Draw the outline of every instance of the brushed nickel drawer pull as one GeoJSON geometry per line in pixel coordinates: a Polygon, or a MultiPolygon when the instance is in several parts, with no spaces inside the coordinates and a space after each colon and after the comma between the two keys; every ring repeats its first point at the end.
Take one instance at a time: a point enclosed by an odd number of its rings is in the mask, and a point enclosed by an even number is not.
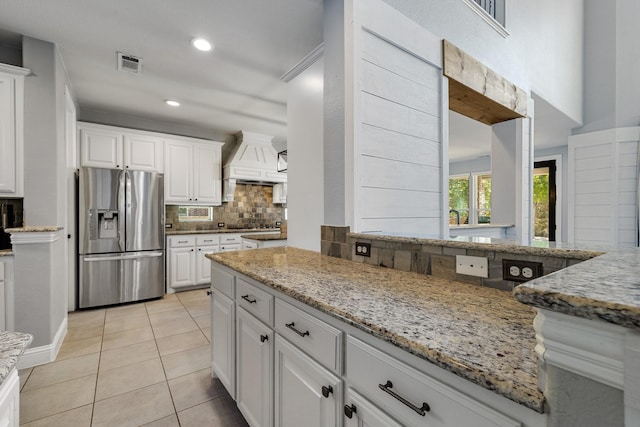
{"type": "Polygon", "coordinates": [[[295,328],[295,324],[296,323],[292,322],[288,324],[285,324],[286,327],[292,330],[300,336],[302,337],[309,336],[310,334],[310,332],[308,330],[304,332],[302,332],[295,328]]]}
{"type": "Polygon", "coordinates": [[[393,386],[392,382],[388,380],[385,384],[379,384],[379,388],[386,393],[398,400],[402,403],[410,408],[421,416],[425,416],[426,412],[430,412],[430,406],[424,401],[421,408],[413,404],[406,399],[395,392],[391,390],[393,386]]]}
{"type": "Polygon", "coordinates": [[[254,297],[254,299],[250,299],[249,296],[249,294],[246,295],[241,296],[241,298],[245,300],[251,304],[256,303],[257,303],[257,301],[254,297]]]}

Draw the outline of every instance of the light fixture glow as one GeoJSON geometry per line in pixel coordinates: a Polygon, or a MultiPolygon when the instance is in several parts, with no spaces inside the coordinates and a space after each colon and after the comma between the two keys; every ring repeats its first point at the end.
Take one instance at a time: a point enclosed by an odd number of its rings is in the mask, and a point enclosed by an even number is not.
{"type": "Polygon", "coordinates": [[[203,38],[194,38],[191,42],[193,46],[197,49],[201,51],[205,51],[205,52],[213,50],[213,46],[210,42],[203,38]]]}
{"type": "Polygon", "coordinates": [[[178,101],[170,99],[166,99],[164,102],[168,105],[173,107],[177,107],[181,105],[178,101]]]}

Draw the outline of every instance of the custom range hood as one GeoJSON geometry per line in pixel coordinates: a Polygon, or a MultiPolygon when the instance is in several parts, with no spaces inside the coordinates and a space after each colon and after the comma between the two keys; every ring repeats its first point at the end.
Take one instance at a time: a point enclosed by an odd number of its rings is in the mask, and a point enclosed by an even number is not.
{"type": "Polygon", "coordinates": [[[272,136],[242,131],[236,134],[237,143],[233,148],[223,166],[223,201],[233,201],[236,183],[244,183],[264,185],[270,185],[287,182],[287,173],[278,171],[278,154],[272,144],[272,136]]]}

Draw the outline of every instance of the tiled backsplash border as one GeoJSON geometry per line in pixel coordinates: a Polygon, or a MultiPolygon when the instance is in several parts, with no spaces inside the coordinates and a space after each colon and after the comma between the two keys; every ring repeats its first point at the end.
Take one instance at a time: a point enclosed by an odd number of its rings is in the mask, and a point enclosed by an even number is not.
{"type": "Polygon", "coordinates": [[[366,239],[359,236],[356,241],[371,244],[371,257],[355,256],[355,246],[356,238],[350,236],[350,226],[334,226],[322,225],[321,230],[321,254],[368,264],[423,274],[431,275],[445,279],[486,286],[506,290],[511,290],[519,283],[502,280],[502,260],[507,259],[539,262],[543,264],[543,270],[545,275],[583,261],[585,258],[567,258],[551,256],[542,256],[526,254],[518,254],[488,250],[470,249],[423,243],[407,243],[386,240],[383,235],[379,238],[372,236],[366,239]],[[489,278],[484,278],[457,274],[455,270],[456,255],[463,255],[487,257],[489,265],[489,278]]]}

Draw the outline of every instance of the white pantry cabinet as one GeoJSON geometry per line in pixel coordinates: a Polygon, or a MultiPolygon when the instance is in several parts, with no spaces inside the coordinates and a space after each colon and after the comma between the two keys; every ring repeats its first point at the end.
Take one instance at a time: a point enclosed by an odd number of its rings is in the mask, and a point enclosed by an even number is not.
{"type": "Polygon", "coordinates": [[[31,71],[23,68],[0,64],[0,196],[23,197],[24,169],[23,119],[24,111],[24,77],[31,71]]]}
{"type": "Polygon", "coordinates": [[[199,142],[165,139],[165,202],[168,204],[221,205],[221,148],[223,144],[215,141],[199,142]]]}
{"type": "Polygon", "coordinates": [[[125,169],[158,172],[163,172],[163,160],[164,152],[162,139],[157,135],[153,133],[118,127],[79,122],[78,126],[80,149],[80,165],[84,167],[94,167],[114,169],[125,169]]]}

